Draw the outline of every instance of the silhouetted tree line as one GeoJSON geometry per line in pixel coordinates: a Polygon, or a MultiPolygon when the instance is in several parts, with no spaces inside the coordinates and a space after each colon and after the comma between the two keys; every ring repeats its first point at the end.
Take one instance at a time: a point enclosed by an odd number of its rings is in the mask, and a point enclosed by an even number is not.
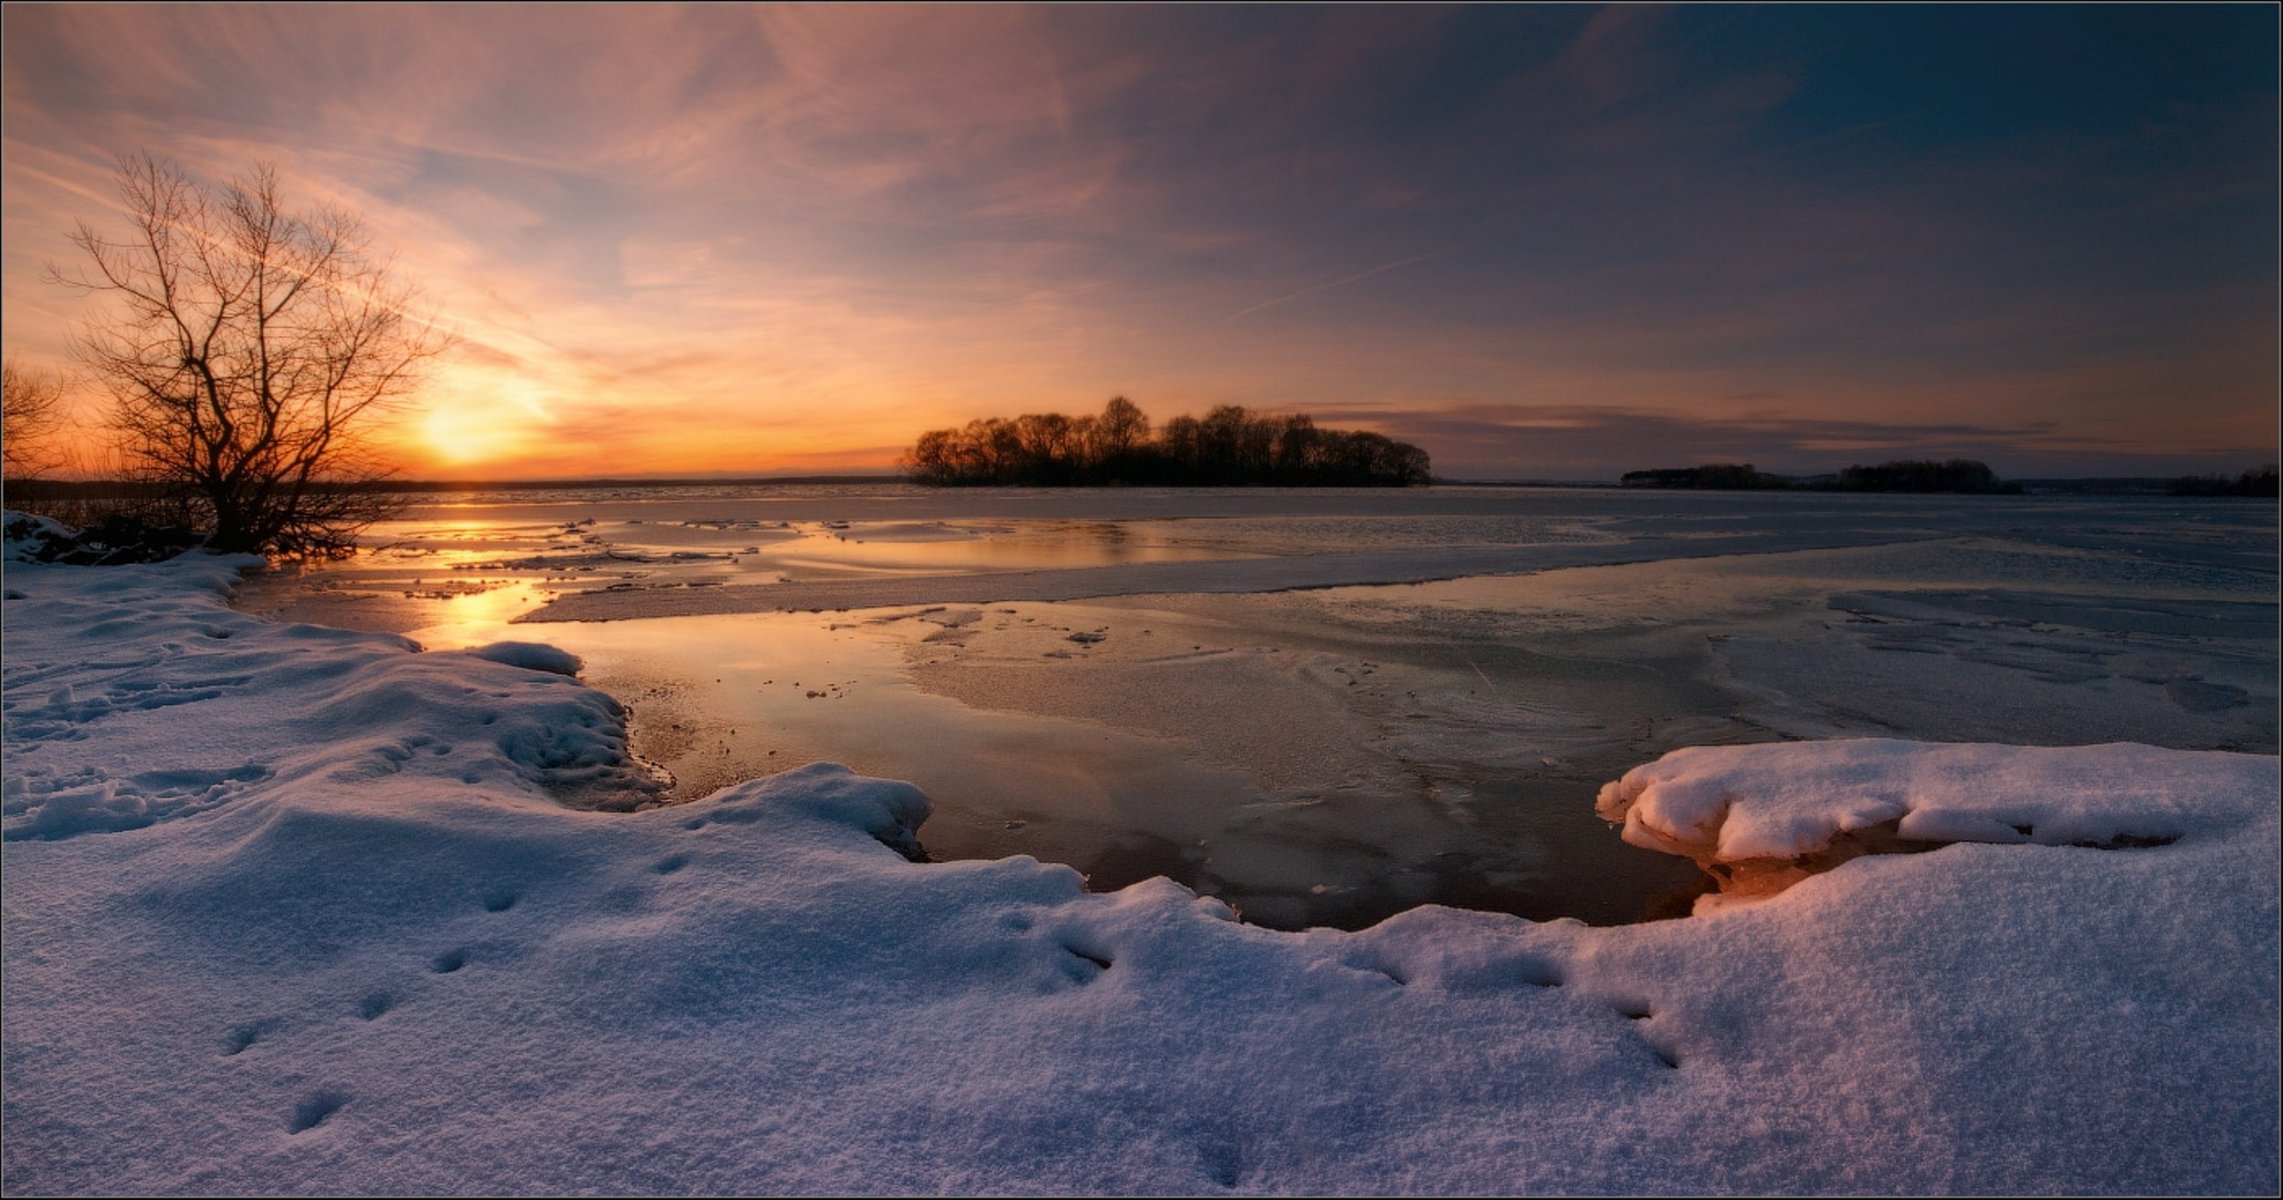
{"type": "Polygon", "coordinates": [[[1758,472],[1751,464],[1709,464],[1692,468],[1660,469],[1629,472],[1620,477],[1624,487],[1685,488],[1735,490],[1786,489],[1806,490],[1935,493],[1989,493],[2020,494],[2022,485],[2000,480],[1986,464],[1975,460],[1896,460],[1874,466],[1853,465],[1838,474],[1796,478],[1758,472]]]}
{"type": "Polygon", "coordinates": [[[962,428],[925,432],[899,464],[913,482],[937,486],[1218,486],[1251,485],[1312,486],[1407,486],[1429,483],[1430,457],[1419,447],[1370,432],[1319,428],[1308,415],[1269,416],[1230,404],[1213,408],[1202,418],[1178,415],[1153,432],[1149,417],[1122,395],[1111,399],[1099,415],[1072,417],[1058,412],[974,420],[962,428]]]}
{"type": "Polygon", "coordinates": [[[2169,488],[2170,494],[2178,496],[2230,496],[2275,498],[2279,497],[2277,464],[2268,464],[2262,467],[2246,470],[2234,479],[2218,474],[2179,477],[2169,488]]]}
{"type": "Polygon", "coordinates": [[[1740,490],[1788,488],[1792,482],[1783,477],[1758,472],[1753,464],[1707,464],[1697,467],[1643,470],[1624,473],[1620,483],[1628,487],[1740,490]]]}
{"type": "Polygon", "coordinates": [[[1847,468],[1829,486],[1830,490],[1927,493],[2021,493],[2020,485],[2003,481],[1985,464],[1976,460],[1954,459],[1946,461],[1910,460],[1892,461],[1874,466],[1854,465],[1847,468]]]}

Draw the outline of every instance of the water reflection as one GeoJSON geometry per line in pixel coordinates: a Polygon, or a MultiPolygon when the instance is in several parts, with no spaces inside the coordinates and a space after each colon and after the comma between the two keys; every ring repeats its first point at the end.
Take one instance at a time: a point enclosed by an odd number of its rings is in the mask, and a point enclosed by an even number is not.
{"type": "Polygon", "coordinates": [[[515,618],[544,604],[548,594],[540,584],[524,581],[505,581],[441,598],[434,623],[409,630],[408,635],[428,649],[463,649],[503,640],[533,640],[528,632],[516,633],[511,625],[515,618]]]}
{"type": "MultiPolygon", "coordinates": [[[[1123,728],[1070,715],[977,707],[918,687],[909,668],[913,657],[941,654],[945,629],[973,627],[1061,643],[1066,688],[1126,688],[1126,675],[1081,661],[1091,643],[1067,642],[1064,606],[1035,605],[986,610],[972,623],[957,609],[843,614],[829,621],[801,614],[747,614],[548,626],[549,639],[587,660],[586,679],[631,704],[637,752],[675,773],[679,800],[801,762],[822,758],[918,784],[937,806],[920,839],[936,858],[998,857],[1021,852],[1078,866],[1097,888],[1115,888],[1160,873],[1230,901],[1249,919],[1279,926],[1364,925],[1423,902],[1467,903],[1545,918],[1566,915],[1611,922],[1640,919],[1661,897],[1687,893],[1699,877],[1690,863],[1629,848],[1592,817],[1592,782],[1534,779],[1528,771],[1476,772],[1462,799],[1438,793],[1384,750],[1348,744],[1345,763],[1323,764],[1347,786],[1279,787],[1236,755],[1149,733],[1147,719],[1123,728]]],[[[1321,686],[1260,654],[1258,683],[1284,698],[1252,716],[1251,746],[1315,742],[1321,686]]],[[[1158,703],[1194,708],[1210,678],[1177,679],[1192,668],[1175,663],[1158,703]]],[[[1109,638],[1140,636],[1121,626],[1109,638]]]]}
{"type": "Polygon", "coordinates": [[[446,598],[511,582],[536,584],[548,594],[566,590],[766,585],[783,582],[887,575],[927,576],[1259,557],[1262,550],[1188,542],[1166,534],[1139,535],[1115,522],[822,521],[582,519],[549,524],[489,523],[463,516],[380,522],[362,539],[366,549],[349,561],[310,563],[255,582],[240,603],[251,611],[266,611],[302,591],[446,598]]]}

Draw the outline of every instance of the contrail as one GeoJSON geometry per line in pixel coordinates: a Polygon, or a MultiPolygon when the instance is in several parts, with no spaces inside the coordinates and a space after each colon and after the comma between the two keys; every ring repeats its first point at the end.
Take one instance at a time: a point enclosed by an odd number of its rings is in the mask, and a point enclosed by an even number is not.
{"type": "Polygon", "coordinates": [[[1440,256],[1445,251],[1435,251],[1398,260],[1331,282],[1293,292],[1249,307],[1232,314],[1223,320],[1232,321],[1254,313],[1278,306],[1293,300],[1342,287],[1383,273],[1440,256]]]}

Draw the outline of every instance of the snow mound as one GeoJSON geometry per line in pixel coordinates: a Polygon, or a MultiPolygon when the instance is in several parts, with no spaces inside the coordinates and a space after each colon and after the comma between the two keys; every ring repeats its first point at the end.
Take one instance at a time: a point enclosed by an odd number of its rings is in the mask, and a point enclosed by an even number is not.
{"type": "Polygon", "coordinates": [[[1841,835],[1888,826],[1901,838],[1922,842],[1976,842],[2098,846],[2145,845],[2226,834],[2275,813],[2279,760],[2264,756],[2170,750],[2124,743],[2085,747],[2033,747],[1980,744],[1929,744],[1887,739],[1849,739],[1801,743],[1700,747],[1677,750],[1602,787],[1596,807],[1603,819],[1624,824],[1623,837],[1635,845],[1716,863],[1795,858],[1826,849],[1841,835]]]}
{"type": "Polygon", "coordinates": [[[7,668],[0,694],[8,769],[0,781],[0,839],[51,839],[134,829],[224,805],[397,778],[450,789],[491,786],[582,807],[633,808],[655,803],[667,781],[627,753],[624,712],[613,699],[570,680],[464,655],[426,654],[402,637],[273,624],[230,611],[223,602],[241,572],[261,559],[193,554],[162,563],[93,568],[15,563],[8,572],[7,668]]]}
{"type": "Polygon", "coordinates": [[[840,764],[816,763],[719,791],[705,805],[710,820],[727,823],[749,823],[772,811],[790,812],[863,833],[903,855],[916,858],[921,853],[916,833],[932,809],[926,795],[909,783],[860,777],[840,764]]]}
{"type": "Polygon", "coordinates": [[[74,543],[77,536],[75,531],[47,517],[9,510],[0,521],[0,558],[12,562],[50,561],[58,552],[74,543]]]}
{"type": "Polygon", "coordinates": [[[74,530],[49,518],[10,511],[4,517],[4,545],[0,545],[0,559],[15,562],[52,562],[82,565],[112,565],[159,561],[174,557],[201,545],[204,540],[185,527],[160,525],[123,513],[111,514],[82,530],[74,530]]]}
{"type": "Polygon", "coordinates": [[[584,661],[577,656],[548,644],[517,641],[498,641],[465,651],[474,657],[521,668],[575,678],[584,667],[584,661]]]}

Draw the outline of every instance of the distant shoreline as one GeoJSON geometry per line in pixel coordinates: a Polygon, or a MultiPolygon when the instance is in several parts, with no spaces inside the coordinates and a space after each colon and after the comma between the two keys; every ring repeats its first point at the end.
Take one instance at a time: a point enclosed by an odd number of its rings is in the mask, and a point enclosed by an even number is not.
{"type": "MultiPolygon", "coordinates": [[[[611,488],[675,488],[680,487],[869,485],[906,482],[901,475],[886,473],[763,477],[705,478],[613,478],[514,480],[385,480],[355,486],[360,491],[427,494],[466,491],[554,490],[591,490],[611,488]]],[[[146,486],[127,480],[39,480],[7,480],[8,493],[29,498],[105,498],[136,495],[146,486]]]]}
{"type": "MultiPolygon", "coordinates": [[[[514,480],[400,480],[375,484],[365,489],[387,493],[428,494],[483,491],[592,490],[619,488],[656,489],[714,487],[925,485],[914,484],[900,473],[706,478],[613,478],[514,480]]],[[[2179,477],[2130,476],[2012,480],[2031,495],[2074,494],[2112,496],[2172,496],[2179,477]]],[[[5,480],[5,488],[11,500],[116,498],[135,494],[139,486],[128,480],[5,480]]],[[[1437,478],[1424,486],[1513,489],[1576,489],[1677,492],[1720,489],[1628,488],[1616,481],[1437,478]]],[[[1112,485],[1072,485],[1058,490],[1087,491],[1121,490],[1112,485]]],[[[1044,490],[1037,485],[1006,485],[1025,490],[1044,490]]],[[[1148,485],[1186,491],[1182,485],[1148,485]]],[[[2222,496],[2191,496],[2182,498],[2230,498],[2222,496]]],[[[1240,489],[1253,485],[1227,485],[1240,489]]]]}

